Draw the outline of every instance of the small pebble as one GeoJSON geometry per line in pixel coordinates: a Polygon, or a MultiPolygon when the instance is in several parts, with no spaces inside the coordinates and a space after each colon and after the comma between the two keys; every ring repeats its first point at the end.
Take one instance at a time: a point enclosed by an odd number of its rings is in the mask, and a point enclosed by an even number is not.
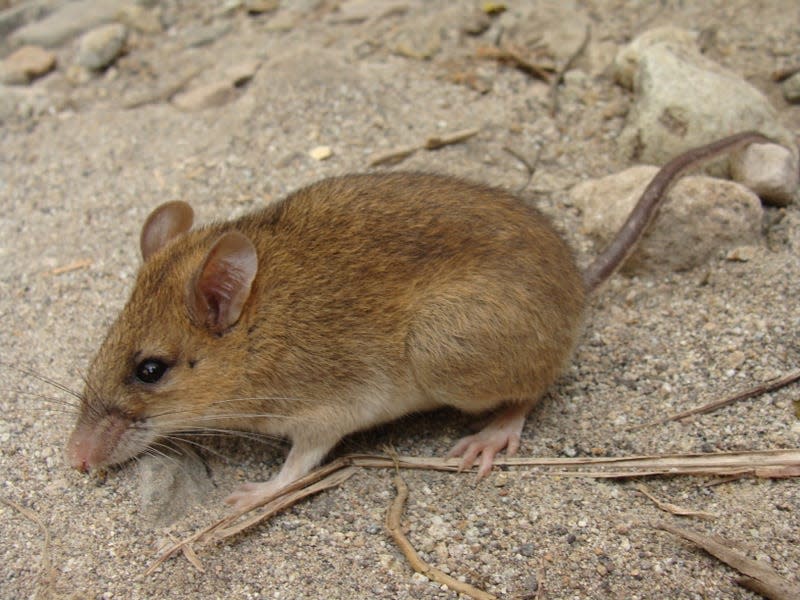
{"type": "Polygon", "coordinates": [[[100,70],[112,63],[121,53],[127,40],[128,30],[123,24],[111,24],[96,28],[88,32],[81,38],[76,59],[78,64],[91,70],[100,70]]]}
{"type": "Polygon", "coordinates": [[[314,159],[318,161],[322,161],[326,160],[331,157],[333,153],[332,149],[328,146],[316,146],[308,152],[309,156],[314,159]]]}
{"type": "Polygon", "coordinates": [[[51,71],[56,66],[56,57],[53,53],[38,46],[28,45],[20,48],[8,56],[0,64],[0,83],[7,84],[25,84],[51,71]]]}

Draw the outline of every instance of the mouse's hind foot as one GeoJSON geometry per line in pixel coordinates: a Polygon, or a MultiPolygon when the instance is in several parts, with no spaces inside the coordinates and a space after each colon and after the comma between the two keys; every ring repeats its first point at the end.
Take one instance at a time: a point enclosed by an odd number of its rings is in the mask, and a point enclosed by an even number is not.
{"type": "Polygon", "coordinates": [[[492,417],[488,424],[479,432],[461,439],[448,454],[448,457],[462,457],[460,469],[465,470],[471,468],[478,459],[477,475],[480,480],[491,471],[496,454],[505,448],[507,456],[513,456],[519,449],[521,434],[527,415],[531,408],[530,404],[511,404],[502,409],[492,417]]]}

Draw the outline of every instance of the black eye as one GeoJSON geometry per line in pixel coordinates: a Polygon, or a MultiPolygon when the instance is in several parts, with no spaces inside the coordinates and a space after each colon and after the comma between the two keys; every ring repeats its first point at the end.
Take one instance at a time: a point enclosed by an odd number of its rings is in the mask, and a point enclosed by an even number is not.
{"type": "Polygon", "coordinates": [[[136,379],[143,383],[155,383],[165,374],[168,368],[167,364],[160,360],[151,358],[143,360],[136,366],[135,373],[136,379]]]}

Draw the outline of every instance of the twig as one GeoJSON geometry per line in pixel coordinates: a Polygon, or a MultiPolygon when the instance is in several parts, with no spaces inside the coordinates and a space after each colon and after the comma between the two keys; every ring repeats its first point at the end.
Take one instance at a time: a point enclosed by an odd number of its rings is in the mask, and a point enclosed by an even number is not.
{"type": "MultiPolygon", "coordinates": [[[[495,457],[494,466],[541,467],[541,474],[563,476],[567,474],[590,477],[631,477],[649,475],[676,475],[685,474],[702,475],[746,472],[754,474],[756,470],[772,467],[800,467],[800,448],[774,450],[696,454],[670,454],[622,457],[588,457],[570,458],[548,457],[495,457]],[[589,472],[577,470],[584,467],[593,467],[600,470],[589,472]]],[[[378,455],[365,455],[351,454],[338,459],[356,467],[373,468],[393,468],[420,469],[455,472],[461,471],[458,458],[398,456],[394,459],[378,455]]]]}
{"type": "MultiPolygon", "coordinates": [[[[495,466],[536,466],[542,468],[541,474],[548,475],[599,478],[624,478],[663,475],[720,475],[745,474],[767,477],[800,475],[800,449],[702,454],[587,458],[495,457],[495,466]],[[596,471],[581,471],[577,469],[589,466],[594,467],[596,471]]],[[[267,519],[304,498],[340,484],[349,478],[357,468],[370,468],[421,469],[454,472],[462,471],[456,458],[367,455],[351,454],[341,457],[323,466],[291,484],[274,496],[231,514],[164,550],[144,574],[148,575],[169,558],[194,544],[200,545],[223,540],[267,519]],[[241,521],[243,516],[261,507],[264,510],[241,521]]],[[[195,565],[195,559],[190,553],[187,557],[195,565]]]]}
{"type": "Polygon", "coordinates": [[[57,267],[44,272],[43,274],[50,276],[58,275],[88,267],[92,264],[92,259],[81,259],[60,267],[57,267]]]}
{"type": "Polygon", "coordinates": [[[390,151],[373,156],[370,160],[370,166],[377,166],[395,164],[400,162],[421,148],[419,145],[414,145],[395,149],[390,151]]]}
{"type": "Polygon", "coordinates": [[[430,136],[423,142],[419,144],[399,148],[376,155],[369,162],[370,166],[377,166],[398,163],[417,151],[422,149],[429,150],[435,150],[450,145],[462,142],[476,135],[480,132],[480,128],[471,128],[435,136],[430,136]]]}
{"type": "Polygon", "coordinates": [[[499,47],[488,46],[479,48],[476,53],[478,58],[489,59],[510,63],[515,67],[527,74],[546,82],[550,82],[550,75],[548,71],[553,70],[548,67],[533,63],[524,58],[518,50],[509,46],[499,47]]]}
{"type": "Polygon", "coordinates": [[[742,585],[773,600],[795,600],[800,597],[800,587],[780,576],[777,572],[764,562],[748,558],[744,553],[737,549],[734,543],[719,536],[707,536],[691,530],[675,527],[666,523],[657,523],[655,527],[683,538],[699,546],[710,554],[743,574],[747,577],[736,581],[742,585]]]}
{"type": "Polygon", "coordinates": [[[557,72],[555,76],[551,81],[549,93],[551,103],[550,110],[550,116],[554,117],[558,110],[558,88],[562,81],[566,72],[571,69],[577,59],[586,49],[591,37],[591,26],[587,24],[583,40],[579,46],[573,54],[569,56],[567,60],[557,72]]]}
{"type": "Polygon", "coordinates": [[[31,510],[5,497],[0,497],[0,501],[16,511],[24,517],[33,522],[42,532],[44,539],[42,546],[38,578],[38,583],[34,597],[37,600],[50,597],[50,593],[55,577],[55,573],[51,565],[50,552],[51,537],[48,529],[38,514],[31,510]]]}
{"type": "Polygon", "coordinates": [[[428,150],[434,150],[446,146],[462,142],[478,134],[480,130],[479,128],[470,128],[439,136],[433,136],[428,138],[425,142],[423,147],[428,150]]]}
{"type": "Polygon", "coordinates": [[[487,600],[496,599],[496,597],[467,583],[458,580],[430,565],[420,558],[413,546],[403,532],[401,522],[404,506],[408,496],[408,487],[400,475],[395,475],[394,484],[397,490],[397,495],[387,512],[386,521],[386,528],[405,557],[413,570],[438,583],[446,585],[452,590],[478,600],[487,600]]]}
{"type": "Polygon", "coordinates": [[[530,183],[537,167],[541,154],[541,148],[539,148],[532,162],[530,162],[519,152],[509,146],[503,146],[503,150],[507,152],[521,163],[526,169],[528,175],[525,183],[516,190],[516,193],[519,193],[526,189],[530,183]]]}
{"type": "Polygon", "coordinates": [[[651,494],[646,486],[639,484],[634,489],[638,492],[650,500],[660,509],[671,514],[679,516],[689,516],[707,519],[716,519],[718,515],[708,512],[702,511],[698,511],[681,507],[671,503],[662,501],[651,494]]]}
{"type": "Polygon", "coordinates": [[[800,380],[800,368],[785,375],[755,386],[747,390],[735,394],[729,397],[700,406],[654,421],[632,427],[627,430],[632,431],[655,425],[660,425],[672,421],[680,420],[687,417],[699,414],[704,414],[739,401],[759,396],[763,394],[771,392],[794,383],[800,380]]]}

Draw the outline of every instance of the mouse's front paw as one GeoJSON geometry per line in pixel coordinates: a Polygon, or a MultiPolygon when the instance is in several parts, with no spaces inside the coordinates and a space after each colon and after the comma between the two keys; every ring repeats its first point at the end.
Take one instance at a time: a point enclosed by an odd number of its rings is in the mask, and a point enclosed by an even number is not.
{"type": "Polygon", "coordinates": [[[272,481],[267,482],[253,483],[247,483],[240,486],[230,495],[225,499],[225,503],[230,505],[237,510],[242,510],[264,504],[273,498],[281,488],[272,481]]]}

